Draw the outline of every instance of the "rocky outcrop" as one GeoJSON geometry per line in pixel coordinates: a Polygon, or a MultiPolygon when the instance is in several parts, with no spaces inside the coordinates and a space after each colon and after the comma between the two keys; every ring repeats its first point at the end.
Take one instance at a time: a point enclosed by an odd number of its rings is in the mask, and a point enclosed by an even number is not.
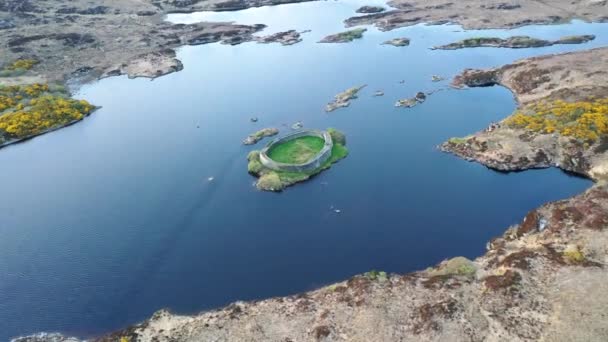
{"type": "Polygon", "coordinates": [[[266,137],[270,137],[278,134],[279,130],[276,128],[265,128],[263,129],[258,131],[254,133],[249,135],[243,142],[244,145],[251,145],[255,144],[266,137]]]}
{"type": "Polygon", "coordinates": [[[384,45],[391,45],[397,47],[409,46],[410,42],[410,39],[408,38],[396,38],[389,40],[382,43],[384,45]]]}
{"type": "Polygon", "coordinates": [[[290,30],[288,31],[280,32],[267,36],[255,37],[255,40],[259,43],[267,44],[270,43],[279,43],[285,46],[294,44],[298,43],[302,41],[300,33],[294,30],[290,30]]]}
{"type": "Polygon", "coordinates": [[[124,64],[112,67],[104,73],[101,77],[105,77],[116,76],[126,74],[130,78],[144,77],[151,78],[159,77],[170,73],[179,71],[183,69],[183,64],[176,57],[175,51],[171,49],[168,49],[157,52],[153,52],[138,56],[132,60],[124,64]]]}
{"type": "MultiPolygon", "coordinates": [[[[608,180],[608,137],[602,135],[596,141],[584,141],[560,134],[556,132],[534,131],[509,125],[503,121],[471,136],[457,139],[452,139],[441,146],[442,150],[453,153],[468,160],[479,162],[491,168],[503,171],[515,171],[553,166],[591,178],[597,181],[608,180]]],[[[593,97],[602,98],[608,97],[608,82],[605,77],[608,66],[608,48],[602,48],[587,51],[539,57],[522,60],[500,68],[485,70],[467,70],[455,78],[454,83],[456,87],[467,86],[471,87],[501,85],[511,89],[522,108],[537,102],[548,102],[558,99],[570,102],[585,100],[593,97]]]]}
{"type": "Polygon", "coordinates": [[[337,109],[347,107],[350,105],[350,101],[356,99],[360,90],[364,88],[366,85],[355,87],[350,88],[343,92],[338,94],[334,98],[334,100],[326,105],[325,110],[327,112],[331,112],[337,109]]]}
{"type": "Polygon", "coordinates": [[[327,36],[318,43],[346,43],[351,42],[356,39],[360,39],[363,37],[363,33],[367,31],[367,29],[355,29],[327,36]]]}
{"type": "Polygon", "coordinates": [[[595,39],[595,35],[582,35],[578,36],[567,36],[553,41],[534,38],[527,36],[515,36],[504,39],[501,38],[489,37],[469,38],[461,41],[440,46],[434,47],[431,49],[448,50],[453,50],[467,48],[485,47],[506,48],[531,48],[544,47],[562,44],[580,44],[588,42],[595,39]]]}
{"type": "Polygon", "coordinates": [[[422,92],[418,92],[415,96],[411,98],[398,100],[395,104],[395,107],[400,107],[411,108],[426,101],[427,96],[426,94],[422,92]]]}

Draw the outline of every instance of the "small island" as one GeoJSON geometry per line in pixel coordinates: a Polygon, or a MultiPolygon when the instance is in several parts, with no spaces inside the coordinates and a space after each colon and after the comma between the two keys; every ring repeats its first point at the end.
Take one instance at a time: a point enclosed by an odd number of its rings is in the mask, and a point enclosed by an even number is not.
{"type": "Polygon", "coordinates": [[[349,154],[345,146],[346,140],[344,134],[334,129],[330,128],[325,131],[313,130],[302,130],[274,140],[260,151],[251,151],[248,156],[248,172],[259,178],[255,185],[259,190],[279,192],[294,184],[305,181],[327,169],[333,164],[344,158],[349,154]]]}
{"type": "Polygon", "coordinates": [[[468,48],[484,47],[507,48],[527,48],[544,47],[562,44],[580,44],[595,40],[595,35],[580,35],[578,36],[566,36],[554,41],[539,39],[527,36],[515,36],[504,39],[495,37],[479,37],[466,39],[445,45],[434,47],[431,49],[448,50],[452,50],[468,48]]]}
{"type": "Polygon", "coordinates": [[[410,39],[408,38],[396,38],[389,40],[382,43],[382,45],[391,45],[397,47],[409,46],[410,44],[410,39]]]}
{"type": "Polygon", "coordinates": [[[246,139],[243,140],[243,144],[246,145],[251,145],[255,144],[261,140],[266,137],[270,137],[278,134],[279,130],[276,128],[264,128],[254,133],[249,135],[246,139]]]}
{"type": "Polygon", "coordinates": [[[284,46],[292,45],[301,42],[302,40],[300,33],[294,30],[290,30],[288,31],[280,32],[272,34],[267,36],[263,36],[255,37],[254,40],[261,44],[278,43],[284,46]]]}
{"type": "Polygon", "coordinates": [[[412,98],[398,100],[395,104],[395,107],[403,107],[410,108],[414,107],[419,104],[423,103],[426,100],[427,96],[424,92],[419,92],[412,98]]]}
{"type": "Polygon", "coordinates": [[[359,28],[335,34],[326,37],[322,39],[319,43],[346,43],[351,42],[356,39],[360,39],[363,37],[363,33],[368,30],[364,28],[359,28]]]}
{"type": "Polygon", "coordinates": [[[350,88],[343,92],[338,94],[334,97],[334,101],[327,104],[325,110],[327,112],[331,112],[339,108],[347,107],[350,105],[350,101],[357,98],[359,91],[367,85],[362,85],[362,86],[350,88]]]}
{"type": "Polygon", "coordinates": [[[364,14],[368,14],[379,13],[385,11],[385,8],[381,6],[373,6],[365,5],[356,10],[356,13],[364,14]]]}

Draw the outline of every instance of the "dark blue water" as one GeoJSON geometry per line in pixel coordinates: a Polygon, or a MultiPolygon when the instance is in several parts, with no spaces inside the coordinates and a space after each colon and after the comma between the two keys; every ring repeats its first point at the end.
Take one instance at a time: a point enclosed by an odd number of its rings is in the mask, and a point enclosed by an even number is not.
{"type": "MultiPolygon", "coordinates": [[[[595,33],[599,40],[587,45],[521,50],[480,49],[453,51],[431,51],[426,48],[486,32],[458,32],[458,26],[418,26],[385,33],[371,29],[363,40],[344,45],[315,44],[318,39],[341,28],[340,21],[351,14],[358,3],[323,2],[260,9],[273,29],[282,29],[278,17],[300,29],[313,29],[301,44],[289,46],[246,44],[234,47],[217,44],[184,48],[178,53],[186,69],[156,80],[112,78],[84,87],[78,96],[104,107],[82,123],[1,150],[0,243],[0,339],[40,331],[58,331],[87,338],[143,320],[164,306],[180,313],[192,313],[235,301],[286,295],[310,289],[374,269],[400,273],[424,268],[445,258],[462,255],[472,258],[482,254],[487,241],[521,220],[527,211],[548,201],[562,199],[583,191],[592,183],[552,169],[503,175],[436,150],[436,146],[450,137],[466,135],[508,115],[516,106],[509,91],[499,88],[437,92],[422,105],[410,110],[392,107],[397,99],[447,86],[429,81],[434,73],[448,78],[466,67],[489,67],[532,55],[585,48],[606,44],[605,25],[576,24],[489,32],[504,36],[526,32],[546,39],[576,33],[595,33]],[[248,149],[239,143],[246,135],[262,127],[283,127],[300,119],[309,128],[337,127],[346,133],[351,154],[332,169],[281,194],[258,192],[253,185],[254,179],[245,172],[248,149]],[[359,84],[369,84],[350,108],[326,114],[322,108],[337,92],[359,84]],[[404,48],[378,45],[381,41],[400,36],[411,37],[412,46],[404,48]],[[387,92],[383,98],[370,96],[378,88],[387,92]],[[254,115],[261,120],[255,124],[248,121],[254,115]]],[[[247,21],[247,11],[222,14],[247,21]]]]}

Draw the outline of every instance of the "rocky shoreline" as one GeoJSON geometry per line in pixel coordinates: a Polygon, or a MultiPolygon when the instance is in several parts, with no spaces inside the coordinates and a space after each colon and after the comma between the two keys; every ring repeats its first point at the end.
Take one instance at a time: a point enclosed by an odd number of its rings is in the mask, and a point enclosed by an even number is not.
{"type": "MultiPolygon", "coordinates": [[[[175,315],[163,309],[144,322],[93,340],[98,341],[222,341],[254,340],[259,341],[369,341],[371,336],[377,340],[435,341],[450,340],[473,341],[501,340],[508,341],[601,341],[607,338],[608,330],[605,324],[608,252],[608,143],[604,137],[588,144],[558,134],[511,127],[504,120],[468,137],[451,139],[441,146],[442,150],[501,171],[514,171],[555,166],[593,179],[597,184],[584,193],[569,199],[550,203],[531,211],[519,224],[509,228],[504,235],[488,242],[486,253],[473,261],[455,257],[427,270],[402,275],[371,272],[306,293],[251,302],[237,302],[226,307],[191,316],[175,315]]],[[[155,77],[182,69],[173,49],[179,46],[219,42],[233,44],[256,40],[254,34],[263,29],[263,25],[236,25],[224,23],[170,24],[161,20],[165,14],[209,9],[232,10],[297,1],[238,1],[161,0],[155,3],[136,1],[100,1],[98,7],[79,0],[66,4],[56,1],[38,2],[10,0],[0,3],[0,52],[9,60],[30,56],[41,61],[27,78],[5,78],[5,82],[60,82],[79,80],[72,87],[104,76],[155,77]],[[54,13],[49,19],[42,16],[43,12],[54,13]]],[[[454,80],[456,88],[501,85],[511,90],[522,108],[543,101],[588,101],[590,97],[607,98],[608,48],[532,58],[491,70],[467,70],[454,80]]],[[[457,22],[466,28],[515,27],[537,23],[558,23],[577,18],[593,21],[606,21],[608,8],[599,1],[555,1],[550,5],[540,2],[489,2],[479,0],[451,3],[435,0],[397,0],[389,3],[395,10],[350,18],[345,23],[350,26],[373,24],[384,30],[426,22],[434,23],[457,22]]],[[[19,342],[79,341],[75,338],[47,334],[14,339],[19,342]]]]}
{"type": "Polygon", "coordinates": [[[565,23],[575,19],[593,22],[605,22],[608,18],[608,8],[603,1],[575,0],[555,0],[550,2],[503,0],[488,1],[482,0],[472,0],[456,2],[448,2],[441,0],[393,0],[386,3],[395,9],[382,12],[352,17],[345,20],[346,26],[375,25],[379,30],[386,31],[402,27],[410,26],[422,23],[433,24],[444,24],[449,23],[460,24],[466,29],[487,29],[496,28],[507,29],[538,24],[554,24],[565,23]]]}
{"type": "MultiPolygon", "coordinates": [[[[529,212],[519,224],[508,228],[504,234],[488,242],[486,253],[473,261],[460,257],[445,261],[429,269],[402,275],[371,272],[306,293],[251,302],[237,302],[223,308],[191,316],[176,315],[164,310],[155,313],[149,320],[94,340],[107,342],[125,338],[131,341],[226,341],[245,340],[268,341],[370,341],[370,336],[379,341],[399,340],[410,341],[537,341],[602,341],[608,336],[605,320],[608,251],[608,192],[605,144],[590,146],[584,151],[571,140],[513,130],[498,124],[470,137],[451,140],[443,145],[444,150],[498,169],[515,170],[554,165],[557,158],[553,151],[561,152],[559,167],[593,178],[597,183],[584,193],[569,199],[549,203],[529,212]],[[533,152],[536,157],[522,163],[523,153],[533,152]]],[[[585,100],[588,93],[606,97],[608,93],[604,75],[608,61],[608,48],[532,58],[491,70],[468,70],[454,80],[457,86],[480,86],[500,84],[511,89],[522,106],[545,99],[585,100]]],[[[49,339],[23,338],[17,342],[41,342],[49,339]]]]}
{"type": "MultiPolygon", "coordinates": [[[[269,38],[253,36],[265,27],[264,25],[244,25],[221,23],[172,24],[163,20],[168,13],[191,12],[202,10],[229,10],[296,2],[301,0],[233,0],[225,2],[215,0],[207,1],[188,0],[184,1],[164,0],[152,2],[134,0],[116,1],[105,0],[97,1],[95,7],[84,0],[71,1],[68,7],[63,1],[36,2],[29,0],[8,0],[0,4],[0,33],[0,54],[8,61],[24,58],[33,58],[41,62],[33,67],[30,74],[39,83],[67,83],[74,91],[82,84],[104,77],[126,74],[130,77],[147,77],[154,78],[184,68],[176,58],[174,49],[186,45],[197,45],[217,42],[233,45],[256,40],[266,42],[269,38]]],[[[269,41],[293,43],[298,37],[292,33],[269,41]]],[[[3,83],[10,84],[32,82],[27,78],[3,78],[3,83]]]]}
{"type": "MultiPolygon", "coordinates": [[[[453,139],[441,145],[443,151],[450,152],[468,160],[475,161],[494,169],[504,171],[518,171],[537,168],[558,167],[566,171],[573,172],[597,181],[608,181],[608,151],[606,137],[602,136],[594,141],[584,141],[552,132],[534,132],[529,129],[514,127],[508,124],[508,118],[466,138],[453,139]]],[[[501,85],[510,89],[523,109],[535,103],[562,100],[572,103],[578,101],[588,101],[592,98],[608,98],[608,82],[605,77],[608,69],[608,48],[600,48],[586,51],[538,57],[523,60],[498,68],[486,70],[467,70],[455,78],[454,85],[458,87],[467,86],[472,87],[501,85]]]]}
{"type": "MultiPolygon", "coordinates": [[[[396,339],[406,341],[602,341],[608,334],[604,321],[608,299],[605,295],[608,257],[608,186],[597,185],[584,193],[567,200],[550,203],[532,211],[517,225],[510,227],[503,235],[488,242],[486,254],[472,261],[461,257],[448,260],[426,270],[402,275],[371,272],[306,293],[251,302],[237,302],[223,308],[192,316],[176,315],[164,310],[157,311],[149,320],[94,340],[98,342],[115,342],[122,338],[132,341],[168,342],[173,341],[371,341],[391,341],[396,339]]],[[[32,342],[51,341],[32,337],[13,340],[17,342],[32,342]]],[[[65,338],[52,341],[76,341],[65,338]]]]}

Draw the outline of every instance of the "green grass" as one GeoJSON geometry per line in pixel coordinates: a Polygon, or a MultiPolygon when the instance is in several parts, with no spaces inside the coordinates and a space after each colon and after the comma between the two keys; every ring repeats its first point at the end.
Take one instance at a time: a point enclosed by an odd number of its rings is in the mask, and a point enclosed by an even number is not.
{"type": "Polygon", "coordinates": [[[280,178],[288,183],[296,182],[308,179],[311,176],[317,174],[326,169],[330,168],[332,164],[344,158],[348,155],[348,150],[344,145],[338,144],[334,144],[330,157],[322,166],[317,169],[313,170],[309,172],[297,172],[275,171],[280,177],[280,178]]]}
{"type": "Polygon", "coordinates": [[[276,162],[294,164],[301,164],[306,162],[313,158],[324,146],[324,139],[314,136],[306,136],[298,138],[277,145],[271,148],[267,155],[276,162]]]}

